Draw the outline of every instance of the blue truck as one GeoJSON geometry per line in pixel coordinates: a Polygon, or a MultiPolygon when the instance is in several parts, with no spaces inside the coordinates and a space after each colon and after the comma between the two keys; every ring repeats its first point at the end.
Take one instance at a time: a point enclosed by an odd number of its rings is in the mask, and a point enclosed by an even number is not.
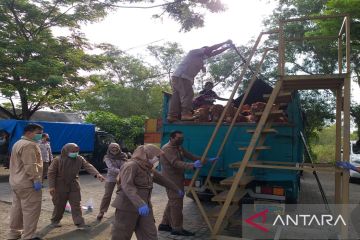
{"type": "MultiPolygon", "coordinates": [[[[295,92],[292,95],[292,100],[288,105],[286,110],[288,118],[288,123],[275,123],[271,126],[277,130],[277,134],[271,134],[267,137],[264,145],[272,147],[269,150],[261,151],[258,158],[262,161],[277,162],[303,163],[304,146],[300,134],[303,130],[304,126],[304,120],[300,105],[299,95],[295,92]]],[[[288,202],[297,202],[299,194],[301,171],[255,168],[252,172],[254,179],[247,187],[250,195],[247,199],[265,199],[288,202]]],[[[166,120],[170,95],[164,94],[162,134],[161,145],[166,144],[169,140],[170,133],[175,130],[181,130],[184,134],[184,140],[183,147],[194,154],[201,156],[203,153],[216,126],[216,122],[182,122],[168,123],[166,120]]],[[[216,168],[211,177],[212,182],[216,183],[235,174],[238,168],[230,168],[231,164],[241,161],[245,152],[238,148],[248,146],[252,136],[247,130],[256,128],[256,123],[236,123],[229,137],[222,153],[220,161],[217,162],[216,168]]],[[[210,164],[206,164],[200,172],[199,176],[196,180],[199,197],[202,199],[207,199],[211,198],[212,194],[208,189],[204,190],[201,186],[203,185],[209,171],[210,164]]],[[[220,128],[219,132],[212,146],[209,151],[208,156],[215,156],[220,146],[228,128],[229,124],[224,123],[220,128]]],[[[185,175],[185,185],[189,185],[194,172],[188,170],[185,175]]]]}
{"type": "Polygon", "coordinates": [[[115,142],[114,138],[112,135],[102,131],[97,131],[94,124],[75,123],[63,122],[28,121],[22,120],[0,120],[0,130],[1,134],[7,140],[1,144],[1,155],[8,157],[14,143],[20,139],[23,134],[24,127],[29,123],[36,123],[41,125],[44,127],[44,131],[50,135],[52,152],[56,155],[60,154],[62,147],[67,143],[76,143],[80,148],[80,153],[92,164],[98,169],[101,170],[107,168],[103,161],[103,157],[106,153],[107,147],[111,142],[115,142]]]}

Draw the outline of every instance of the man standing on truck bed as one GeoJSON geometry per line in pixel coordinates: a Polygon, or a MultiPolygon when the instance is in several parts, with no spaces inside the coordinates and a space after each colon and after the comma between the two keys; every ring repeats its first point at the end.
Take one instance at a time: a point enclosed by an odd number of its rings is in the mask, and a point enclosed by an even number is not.
{"type": "MultiPolygon", "coordinates": [[[[184,192],[184,171],[188,169],[192,170],[203,167],[199,157],[193,155],[181,147],[184,139],[183,133],[180,131],[174,131],[170,133],[170,141],[162,147],[164,154],[160,156],[160,159],[162,175],[172,181],[184,192]],[[194,161],[194,163],[188,163],[183,160],[184,157],[190,160],[194,161]]],[[[183,229],[183,216],[182,212],[183,208],[183,196],[179,196],[177,192],[167,188],[168,203],[164,212],[162,221],[158,228],[159,231],[170,231],[172,235],[194,236],[194,233],[187,231],[183,229]]],[[[216,160],[216,158],[210,158],[210,162],[216,160]]]]}
{"type": "Polygon", "coordinates": [[[199,49],[195,49],[190,51],[185,57],[179,65],[173,74],[171,83],[172,87],[172,96],[170,101],[168,114],[167,119],[170,123],[178,120],[181,114],[181,121],[193,120],[192,109],[192,102],[194,95],[192,86],[194,83],[194,79],[201,69],[204,73],[207,70],[204,66],[204,60],[211,57],[215,56],[223,52],[228,49],[232,46],[232,41],[228,39],[228,41],[214,45],[210,47],[205,46],[199,49]],[[229,45],[220,49],[219,48],[226,44],[229,45]]]}
{"type": "Polygon", "coordinates": [[[41,210],[42,192],[42,183],[43,166],[38,141],[42,138],[43,127],[37,124],[31,123],[24,128],[24,133],[21,139],[16,142],[12,149],[10,160],[10,176],[9,180],[13,195],[12,205],[10,213],[10,230],[8,239],[31,239],[35,240],[40,238],[36,237],[35,234],[41,210]]]}

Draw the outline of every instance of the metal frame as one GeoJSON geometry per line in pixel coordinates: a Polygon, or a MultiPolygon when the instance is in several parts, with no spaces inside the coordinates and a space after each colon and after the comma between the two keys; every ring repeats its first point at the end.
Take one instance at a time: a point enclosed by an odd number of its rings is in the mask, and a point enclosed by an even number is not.
{"type": "MultiPolygon", "coordinates": [[[[349,172],[332,166],[324,166],[320,164],[304,164],[293,166],[290,164],[282,163],[277,165],[263,164],[258,164],[256,160],[259,153],[254,151],[256,147],[262,146],[266,137],[266,133],[262,130],[270,128],[272,123],[269,117],[272,111],[273,104],[283,87],[283,83],[289,80],[285,74],[285,49],[287,42],[296,41],[309,41],[338,38],[338,69],[339,73],[334,75],[337,80],[341,77],[342,84],[332,84],[328,78],[329,86],[325,88],[335,89],[336,95],[336,147],[335,160],[349,161],[350,151],[350,42],[350,15],[339,14],[337,15],[307,17],[282,20],[279,21],[279,29],[260,33],[246,61],[240,76],[235,85],[226,107],[224,109],[211,137],[201,158],[201,162],[205,163],[205,158],[217,135],[226,113],[228,110],[235,94],[248,68],[263,35],[277,33],[279,37],[279,45],[278,49],[279,59],[278,66],[279,78],[268,101],[261,117],[257,125],[237,172],[233,177],[233,182],[227,196],[225,201],[221,206],[221,210],[213,227],[198,197],[194,187],[194,183],[199,174],[199,169],[194,174],[192,180],[187,191],[192,193],[197,204],[204,219],[212,233],[212,238],[217,239],[225,239],[228,237],[218,235],[223,227],[228,210],[239,187],[239,183],[247,167],[252,168],[257,167],[279,169],[314,171],[321,171],[334,172],[335,176],[335,203],[349,204],[349,172]],[[286,39],[284,33],[284,25],[290,22],[294,22],[335,18],[344,17],[338,36],[322,36],[286,39]],[[344,78],[342,77],[343,65],[343,38],[345,34],[345,44],[346,74],[344,78]],[[342,147],[344,154],[341,160],[341,151],[342,147]]],[[[265,49],[263,56],[251,80],[236,114],[238,115],[258,74],[265,57],[268,51],[276,49],[265,49]]],[[[220,156],[230,134],[236,121],[234,117],[218,151],[216,156],[220,156]]],[[[217,193],[211,181],[211,175],[215,168],[215,164],[211,167],[205,182],[205,183],[213,192],[216,196],[217,193]]],[[[342,226],[341,231],[342,238],[346,239],[348,235],[348,231],[347,226],[342,226]]],[[[343,217],[347,219],[349,215],[347,208],[342,208],[343,217]]],[[[299,85],[296,85],[285,88],[296,89],[299,85]]],[[[324,86],[320,84],[312,87],[315,88],[324,86]]],[[[306,82],[306,76],[304,76],[304,82],[306,82]]]]}

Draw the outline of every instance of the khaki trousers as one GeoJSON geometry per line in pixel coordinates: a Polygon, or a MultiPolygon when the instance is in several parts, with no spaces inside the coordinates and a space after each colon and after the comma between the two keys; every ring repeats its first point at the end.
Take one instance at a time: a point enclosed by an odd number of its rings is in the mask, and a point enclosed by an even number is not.
{"type": "Polygon", "coordinates": [[[110,204],[113,192],[116,185],[116,182],[106,182],[105,185],[105,192],[101,202],[100,208],[100,212],[104,212],[103,213],[107,212],[108,209],[110,204]]]}
{"type": "Polygon", "coordinates": [[[193,110],[192,104],[194,93],[192,86],[194,84],[189,80],[185,79],[176,77],[172,77],[171,85],[172,87],[172,96],[170,100],[169,107],[168,116],[174,117],[178,118],[180,115],[186,115],[191,114],[192,108],[193,110]]]}
{"type": "Polygon", "coordinates": [[[71,207],[71,212],[74,224],[77,225],[82,224],[84,223],[84,219],[82,216],[82,211],[80,201],[81,203],[81,196],[80,191],[76,191],[72,192],[55,192],[55,196],[52,199],[54,206],[54,208],[51,220],[53,222],[60,222],[63,216],[65,209],[65,207],[68,200],[71,207]]]}
{"type": "Polygon", "coordinates": [[[48,168],[50,164],[49,162],[43,162],[43,174],[42,178],[44,181],[45,177],[47,177],[48,168]]]}
{"type": "Polygon", "coordinates": [[[169,225],[171,226],[173,230],[182,230],[183,228],[183,212],[182,214],[183,206],[183,198],[169,198],[167,205],[164,212],[161,224],[169,225]]]}
{"type": "Polygon", "coordinates": [[[116,209],[114,222],[112,228],[112,236],[111,240],[130,240],[135,230],[137,240],[157,240],[157,231],[153,214],[152,209],[148,216],[140,216],[138,213],[134,212],[123,211],[116,209]]]}
{"type": "Polygon", "coordinates": [[[35,233],[37,228],[37,224],[40,216],[41,210],[42,195],[42,191],[36,191],[32,188],[26,188],[22,189],[12,190],[13,199],[11,208],[10,213],[10,230],[8,238],[11,239],[16,239],[21,237],[21,233],[23,239],[31,239],[36,237],[35,233]]]}

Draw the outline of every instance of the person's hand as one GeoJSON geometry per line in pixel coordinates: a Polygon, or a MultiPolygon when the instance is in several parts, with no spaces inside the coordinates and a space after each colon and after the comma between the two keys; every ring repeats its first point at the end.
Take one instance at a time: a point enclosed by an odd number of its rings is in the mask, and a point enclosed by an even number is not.
{"type": "Polygon", "coordinates": [[[336,166],[341,167],[345,169],[352,170],[358,172],[359,172],[359,169],[355,166],[348,162],[338,161],[336,162],[336,166]]]}
{"type": "Polygon", "coordinates": [[[50,188],[49,191],[50,195],[53,196],[54,196],[55,192],[55,188],[50,188]]]}
{"type": "Polygon", "coordinates": [[[184,192],[183,191],[179,189],[178,192],[178,194],[181,198],[184,197],[184,192]]]}
{"type": "Polygon", "coordinates": [[[40,191],[42,188],[42,183],[39,181],[35,181],[33,185],[33,187],[35,190],[36,191],[40,191]]]}
{"type": "Polygon", "coordinates": [[[150,215],[149,214],[150,210],[147,204],[145,204],[141,206],[138,208],[138,211],[139,215],[144,216],[150,215]]]}
{"type": "Polygon", "coordinates": [[[97,174],[96,177],[100,182],[104,182],[105,180],[105,179],[101,174],[97,174]]]}
{"type": "Polygon", "coordinates": [[[211,164],[212,163],[216,161],[219,160],[219,157],[211,157],[213,158],[209,158],[208,160],[211,164]]]}
{"type": "Polygon", "coordinates": [[[202,167],[202,164],[200,160],[196,160],[194,163],[194,167],[198,169],[202,167]]]}

